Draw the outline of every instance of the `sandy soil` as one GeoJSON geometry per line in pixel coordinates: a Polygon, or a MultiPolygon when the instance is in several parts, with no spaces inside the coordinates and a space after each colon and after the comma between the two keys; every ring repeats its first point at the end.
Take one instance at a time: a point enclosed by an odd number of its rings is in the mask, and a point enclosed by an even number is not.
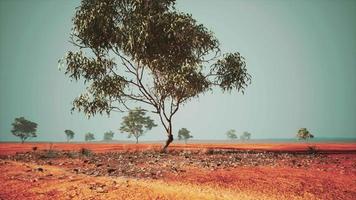
{"type": "Polygon", "coordinates": [[[144,199],[283,199],[356,199],[356,144],[317,144],[316,148],[324,154],[305,154],[307,146],[303,144],[258,144],[232,145],[208,144],[174,145],[170,154],[161,154],[152,150],[159,149],[160,145],[126,145],[104,144],[53,144],[51,149],[77,151],[84,147],[99,153],[86,156],[67,156],[69,151],[63,153],[59,152],[53,157],[43,159],[42,155],[47,155],[48,151],[41,151],[49,148],[51,144],[37,143],[31,144],[0,144],[1,157],[0,162],[0,199],[144,199]],[[266,150],[276,153],[236,152],[222,151],[212,152],[208,149],[266,150]],[[107,169],[120,169],[120,173],[108,173],[107,169]],[[139,170],[150,171],[147,176],[139,170]],[[162,171],[159,176],[150,172],[162,171]],[[31,150],[34,146],[38,148],[35,153],[31,150]],[[192,149],[200,151],[192,153],[192,149]],[[118,153],[103,153],[113,151],[118,153]],[[27,151],[31,153],[18,153],[27,151]],[[151,153],[142,153],[147,151],[151,153]]]}

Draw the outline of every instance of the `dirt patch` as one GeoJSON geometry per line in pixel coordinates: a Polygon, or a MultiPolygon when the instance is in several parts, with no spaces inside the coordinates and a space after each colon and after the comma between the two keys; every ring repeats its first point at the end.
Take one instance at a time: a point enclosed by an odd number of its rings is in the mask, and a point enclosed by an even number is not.
{"type": "Polygon", "coordinates": [[[122,178],[96,177],[74,174],[63,170],[57,167],[49,166],[41,166],[16,162],[1,161],[0,166],[1,171],[0,178],[0,187],[1,185],[0,199],[78,199],[116,199],[139,200],[157,199],[161,200],[180,199],[201,199],[203,200],[216,199],[275,199],[275,196],[264,194],[256,194],[249,192],[236,192],[220,188],[218,189],[213,187],[200,185],[176,183],[168,183],[158,180],[142,180],[122,178]],[[38,168],[42,168],[39,172],[38,168]]]}

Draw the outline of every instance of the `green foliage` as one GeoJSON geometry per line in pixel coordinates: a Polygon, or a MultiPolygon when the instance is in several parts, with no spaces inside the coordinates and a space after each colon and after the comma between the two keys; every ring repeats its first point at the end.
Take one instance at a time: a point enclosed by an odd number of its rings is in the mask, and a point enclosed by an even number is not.
{"type": "Polygon", "coordinates": [[[245,133],[244,131],[240,137],[241,140],[250,140],[251,136],[251,133],[245,131],[245,133]]]}
{"type": "Polygon", "coordinates": [[[232,129],[228,131],[227,130],[226,135],[228,138],[229,139],[233,140],[237,139],[237,137],[236,130],[232,129]]]}
{"type": "Polygon", "coordinates": [[[182,104],[215,87],[219,87],[224,91],[230,91],[234,89],[243,93],[251,80],[251,76],[247,73],[245,60],[238,52],[221,55],[219,42],[212,32],[192,18],[192,15],[180,12],[174,7],[175,0],[162,0],[158,1],[136,0],[131,1],[123,0],[108,0],[104,1],[82,0],[81,4],[76,10],[73,20],[74,24],[71,35],[71,42],[80,49],[76,51],[70,51],[59,62],[66,66],[65,73],[74,80],[83,80],[88,85],[87,90],[73,101],[73,110],[83,111],[89,118],[98,113],[109,113],[114,110],[119,111],[131,111],[129,102],[142,103],[159,116],[169,138],[165,147],[173,140],[172,131],[172,118],[182,104]]]}
{"type": "Polygon", "coordinates": [[[23,117],[19,117],[21,118],[15,118],[14,122],[12,124],[13,127],[11,131],[13,135],[20,138],[22,143],[29,138],[36,137],[37,137],[36,130],[37,132],[37,124],[28,120],[27,120],[23,117]]]}
{"type": "Polygon", "coordinates": [[[251,76],[247,73],[246,64],[243,57],[238,52],[236,53],[231,54],[226,54],[224,58],[217,61],[213,68],[212,69],[216,75],[215,78],[215,83],[219,85],[224,91],[231,91],[232,89],[236,89],[239,91],[241,90],[243,94],[246,87],[247,87],[251,79],[251,76]]]}
{"type": "Polygon", "coordinates": [[[63,131],[65,132],[67,139],[68,143],[72,138],[73,140],[75,133],[71,130],[67,130],[63,131]]]}
{"type": "Polygon", "coordinates": [[[194,138],[192,137],[194,136],[190,135],[190,131],[185,128],[181,128],[178,132],[178,140],[184,140],[186,144],[187,142],[187,140],[191,138],[194,138]]]}
{"type": "Polygon", "coordinates": [[[95,140],[95,137],[93,133],[86,133],[85,136],[85,141],[90,141],[95,140]]]}
{"type": "Polygon", "coordinates": [[[131,138],[132,136],[136,138],[136,143],[138,143],[138,138],[143,135],[146,131],[150,130],[154,127],[157,126],[154,122],[149,116],[145,116],[146,113],[140,108],[136,108],[133,110],[129,111],[128,115],[123,117],[123,120],[121,124],[120,131],[128,133],[128,138],[131,138]]]}
{"type": "Polygon", "coordinates": [[[306,128],[302,128],[298,130],[297,137],[299,140],[306,140],[314,138],[314,135],[309,132],[306,128]]]}
{"type": "Polygon", "coordinates": [[[112,140],[114,136],[114,132],[113,131],[109,131],[104,133],[104,138],[102,139],[107,140],[112,140]]]}

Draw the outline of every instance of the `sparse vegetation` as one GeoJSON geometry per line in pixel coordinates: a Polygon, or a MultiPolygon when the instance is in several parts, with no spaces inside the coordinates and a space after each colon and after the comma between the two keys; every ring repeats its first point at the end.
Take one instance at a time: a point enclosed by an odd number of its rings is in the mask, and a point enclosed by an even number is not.
{"type": "Polygon", "coordinates": [[[94,153],[89,149],[85,148],[81,148],[79,151],[80,154],[84,156],[90,156],[94,153]]]}
{"type": "Polygon", "coordinates": [[[237,138],[236,130],[232,129],[226,132],[226,134],[227,138],[232,140],[236,140],[237,138]]]}
{"type": "Polygon", "coordinates": [[[30,138],[37,137],[36,130],[37,132],[37,124],[28,120],[27,120],[23,117],[19,117],[21,118],[15,118],[15,120],[12,124],[12,128],[13,127],[11,131],[13,135],[20,138],[21,139],[21,143],[22,143],[26,142],[24,141],[30,138]]]}
{"type": "Polygon", "coordinates": [[[319,151],[317,151],[317,147],[313,145],[312,147],[311,145],[307,147],[307,153],[311,154],[315,154],[319,151]]]}
{"type": "MultiPolygon", "coordinates": [[[[127,150],[119,150],[118,145],[108,144],[85,145],[81,144],[82,148],[75,151],[59,150],[72,145],[74,148],[77,144],[64,144],[48,145],[42,143],[38,145],[42,149],[50,147],[49,150],[33,151],[26,151],[32,144],[16,145],[24,151],[0,158],[1,177],[6,176],[1,183],[5,186],[27,184],[26,187],[35,187],[37,191],[43,191],[45,195],[51,195],[48,185],[53,189],[54,183],[58,183],[57,191],[64,197],[81,199],[85,195],[90,199],[95,199],[105,191],[113,198],[121,198],[122,191],[132,186],[132,180],[141,185],[125,195],[129,195],[142,188],[140,181],[154,181],[150,183],[156,184],[158,179],[160,188],[168,181],[178,182],[179,185],[186,185],[187,180],[192,181],[187,187],[197,187],[201,189],[212,186],[219,190],[210,200],[226,191],[226,187],[237,194],[251,190],[251,180],[264,180],[254,182],[252,189],[259,195],[264,195],[273,190],[272,197],[276,197],[282,193],[288,198],[298,193],[307,191],[315,199],[353,199],[354,177],[354,163],[355,157],[353,153],[329,154],[331,144],[324,144],[317,147],[323,154],[314,153],[314,148],[310,148],[308,153],[306,144],[267,145],[263,144],[259,146],[255,144],[247,146],[231,145],[224,145],[218,146],[211,144],[192,145],[189,149],[180,148],[185,146],[177,144],[171,149],[170,154],[161,154],[158,148],[146,152],[148,145],[133,145],[121,144],[121,147],[127,147],[127,150]],[[85,191],[74,189],[75,193],[68,195],[67,190],[60,189],[66,178],[70,180],[66,182],[78,184],[73,187],[85,187],[90,189],[85,191]],[[295,184],[302,185],[308,182],[318,184],[318,188],[308,187],[308,191],[299,187],[295,188],[295,184]],[[337,182],[326,182],[336,175],[340,176],[337,182]],[[277,184],[283,184],[283,190],[274,190],[277,184]],[[320,188],[328,188],[327,192],[320,192],[320,188]],[[305,153],[300,153],[300,147],[304,147],[305,153]],[[259,147],[267,148],[264,153],[259,147]],[[18,168],[14,169],[14,165],[20,166],[22,170],[18,168]],[[290,181],[296,182],[291,186],[290,181]],[[97,150],[101,153],[92,153],[97,150]],[[343,191],[339,188],[348,188],[343,191]],[[102,180],[107,180],[104,185],[102,180]],[[118,183],[122,179],[122,184],[118,183]]],[[[12,192],[3,194],[5,190],[1,190],[1,195],[11,199],[17,199],[16,196],[9,196],[12,192]]],[[[1,148],[6,151],[10,150],[14,147],[6,143],[7,148],[1,148]]],[[[353,144],[344,145],[344,150],[350,149],[353,144]]],[[[180,192],[167,194],[167,199],[180,192]]],[[[35,199],[38,193],[34,193],[31,197],[35,199]]],[[[340,143],[333,146],[340,149],[340,143]]],[[[162,189],[157,192],[162,196],[162,189]]],[[[146,185],[142,190],[147,192],[146,185]]],[[[147,199],[141,196],[137,199],[147,199]]],[[[236,195],[229,198],[236,199],[236,195]]],[[[190,199],[186,195],[183,199],[190,199]]]]}
{"type": "Polygon", "coordinates": [[[75,133],[71,130],[66,130],[64,131],[67,139],[67,143],[68,142],[74,138],[75,133]]]}
{"type": "Polygon", "coordinates": [[[91,141],[95,140],[95,137],[93,133],[86,133],[85,136],[85,141],[91,141]]]}
{"type": "Polygon", "coordinates": [[[122,120],[120,131],[128,133],[128,138],[135,137],[136,141],[136,143],[138,143],[138,139],[146,132],[156,126],[157,126],[154,122],[149,116],[145,116],[145,114],[146,114],[144,110],[140,108],[136,108],[136,109],[129,111],[128,115],[123,117],[123,122],[122,120]]]}
{"type": "Polygon", "coordinates": [[[297,137],[299,140],[306,140],[314,138],[314,135],[310,133],[307,129],[308,128],[302,128],[298,130],[297,137]]]}
{"type": "Polygon", "coordinates": [[[40,154],[40,158],[43,159],[48,159],[57,158],[59,156],[60,152],[53,149],[53,143],[50,143],[49,148],[43,151],[39,152],[40,154]]]}
{"type": "Polygon", "coordinates": [[[66,65],[65,73],[75,80],[84,79],[84,83],[89,84],[87,91],[74,100],[72,108],[84,112],[89,117],[99,113],[109,113],[113,111],[128,111],[132,110],[130,102],[141,103],[151,112],[158,114],[168,137],[163,149],[164,151],[173,140],[172,125],[173,116],[177,113],[181,105],[200,95],[217,87],[224,91],[229,92],[233,90],[244,93],[245,89],[250,83],[251,77],[247,72],[245,60],[238,52],[221,54],[219,40],[203,25],[198,23],[191,15],[180,12],[176,9],[174,0],[154,1],[139,0],[135,1],[123,1],[119,0],[107,1],[93,1],[83,0],[80,6],[78,6],[73,20],[73,31],[71,35],[71,42],[77,47],[79,51],[69,51],[60,63],[66,65]]]}
{"type": "Polygon", "coordinates": [[[107,131],[109,132],[105,132],[104,135],[103,140],[108,141],[109,141],[113,140],[114,134],[114,132],[112,131],[107,131]]]}
{"type": "Polygon", "coordinates": [[[178,140],[184,140],[184,141],[186,145],[188,139],[193,138],[193,137],[194,136],[190,135],[190,131],[185,128],[181,128],[178,132],[178,140]]]}

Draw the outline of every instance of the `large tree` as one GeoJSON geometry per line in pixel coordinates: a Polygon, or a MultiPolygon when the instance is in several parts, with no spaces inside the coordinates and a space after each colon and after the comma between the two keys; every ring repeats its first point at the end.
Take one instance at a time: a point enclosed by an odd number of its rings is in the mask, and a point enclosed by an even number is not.
{"type": "Polygon", "coordinates": [[[138,143],[138,138],[140,137],[146,132],[156,126],[157,126],[154,122],[149,116],[144,116],[146,115],[145,111],[140,108],[136,108],[130,111],[129,111],[128,115],[123,117],[122,126],[120,127],[120,131],[128,133],[128,138],[131,138],[132,136],[136,138],[136,143],[138,143]]]}
{"type": "Polygon", "coordinates": [[[13,127],[11,131],[13,135],[20,138],[21,139],[21,143],[25,143],[23,142],[28,139],[33,137],[37,137],[36,130],[37,132],[37,124],[28,120],[27,120],[23,117],[19,117],[21,118],[15,118],[14,122],[12,124],[13,127]]]}
{"type": "Polygon", "coordinates": [[[88,86],[86,91],[74,100],[72,110],[76,109],[85,113],[89,117],[98,113],[109,113],[113,111],[131,111],[132,102],[144,104],[144,108],[158,115],[168,137],[164,147],[164,151],[173,140],[172,129],[172,120],[181,105],[216,86],[227,92],[236,89],[243,93],[251,79],[247,71],[244,59],[238,52],[221,54],[219,41],[204,25],[200,24],[189,14],[179,12],[174,6],[176,0],[105,0],[101,1],[87,0],[82,0],[81,5],[77,7],[73,21],[74,26],[71,35],[71,42],[78,47],[78,51],[69,51],[60,63],[66,66],[66,75],[75,80],[83,80],[88,86]]]}

